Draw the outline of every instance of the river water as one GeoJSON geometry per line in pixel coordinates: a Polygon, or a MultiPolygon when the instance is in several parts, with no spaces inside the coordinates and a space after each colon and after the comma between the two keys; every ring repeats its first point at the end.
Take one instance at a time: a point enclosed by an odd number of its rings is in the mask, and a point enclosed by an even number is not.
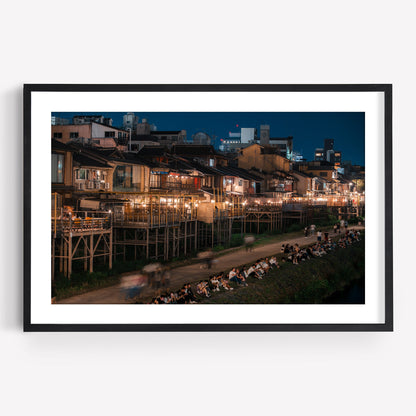
{"type": "Polygon", "coordinates": [[[354,281],[350,286],[346,287],[343,291],[337,292],[327,298],[322,302],[325,304],[365,304],[365,278],[358,280],[354,281]]]}

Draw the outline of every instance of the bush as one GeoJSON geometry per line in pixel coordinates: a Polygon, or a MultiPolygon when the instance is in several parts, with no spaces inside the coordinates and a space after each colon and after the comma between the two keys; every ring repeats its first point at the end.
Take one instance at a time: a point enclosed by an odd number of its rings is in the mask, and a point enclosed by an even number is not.
{"type": "Polygon", "coordinates": [[[243,236],[242,238],[241,234],[233,234],[231,237],[230,246],[233,247],[239,246],[243,245],[244,241],[243,236]]]}
{"type": "Polygon", "coordinates": [[[304,226],[305,225],[299,224],[291,224],[286,230],[287,233],[294,232],[298,231],[303,230],[304,226]]]}

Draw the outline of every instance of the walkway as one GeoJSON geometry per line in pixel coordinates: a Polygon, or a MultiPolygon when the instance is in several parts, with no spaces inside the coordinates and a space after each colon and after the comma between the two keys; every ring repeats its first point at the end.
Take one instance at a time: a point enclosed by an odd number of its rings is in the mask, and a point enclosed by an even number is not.
{"type": "MultiPolygon", "coordinates": [[[[246,252],[244,248],[232,252],[224,255],[217,258],[211,269],[201,268],[201,263],[189,265],[172,269],[171,274],[170,289],[174,291],[182,287],[183,284],[202,280],[217,272],[226,271],[234,267],[238,267],[264,257],[268,257],[280,253],[282,244],[288,244],[292,245],[297,243],[301,246],[310,245],[316,241],[316,236],[311,236],[307,237],[298,237],[287,240],[255,247],[252,252],[246,252]]],[[[135,301],[131,299],[126,302],[118,284],[113,286],[96,290],[62,300],[57,302],[59,304],[109,304],[134,303],[135,301]]],[[[151,288],[147,288],[142,292],[142,296],[147,297],[152,295],[156,290],[151,288]]],[[[364,227],[353,226],[349,229],[363,229],[364,227]]],[[[134,271],[128,275],[135,275],[134,271]]],[[[337,235],[331,232],[330,236],[337,235]]]]}

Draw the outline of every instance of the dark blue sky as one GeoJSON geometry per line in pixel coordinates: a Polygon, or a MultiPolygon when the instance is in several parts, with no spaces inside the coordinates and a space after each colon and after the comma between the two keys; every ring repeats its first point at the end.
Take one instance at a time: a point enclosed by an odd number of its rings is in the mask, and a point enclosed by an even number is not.
{"type": "MultiPolygon", "coordinates": [[[[309,160],[313,160],[315,147],[323,147],[324,138],[333,138],[335,142],[335,150],[342,150],[342,160],[350,160],[354,164],[364,165],[365,131],[365,113],[359,112],[241,112],[135,112],[139,119],[146,118],[150,124],[155,124],[158,130],[186,130],[188,141],[198,131],[206,132],[211,136],[216,136],[217,140],[228,137],[229,132],[237,132],[242,127],[253,127],[259,129],[261,124],[269,124],[271,137],[282,137],[293,136],[294,150],[302,152],[304,157],[309,160]]],[[[99,112],[93,113],[71,112],[57,112],[51,114],[70,119],[77,114],[99,114],[113,118],[113,126],[122,126],[123,112],[99,112]]]]}

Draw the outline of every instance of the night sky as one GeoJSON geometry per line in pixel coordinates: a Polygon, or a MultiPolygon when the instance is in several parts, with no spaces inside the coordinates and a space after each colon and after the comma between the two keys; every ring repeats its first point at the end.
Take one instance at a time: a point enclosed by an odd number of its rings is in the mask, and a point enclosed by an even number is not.
{"type": "MultiPolygon", "coordinates": [[[[216,137],[216,148],[220,143],[220,139],[228,137],[229,132],[238,132],[241,127],[253,127],[259,129],[262,124],[270,125],[270,137],[282,137],[293,136],[294,150],[302,153],[307,160],[313,160],[315,148],[322,147],[325,137],[334,139],[334,149],[342,151],[342,161],[349,160],[354,164],[365,165],[365,113],[359,112],[224,112],[135,112],[139,119],[146,118],[150,124],[155,124],[158,130],[187,130],[187,140],[192,140],[192,135],[200,131],[216,137]]],[[[51,115],[69,119],[74,115],[99,114],[113,119],[113,126],[122,126],[124,112],[93,113],[65,112],[58,112],[51,115]]]]}

